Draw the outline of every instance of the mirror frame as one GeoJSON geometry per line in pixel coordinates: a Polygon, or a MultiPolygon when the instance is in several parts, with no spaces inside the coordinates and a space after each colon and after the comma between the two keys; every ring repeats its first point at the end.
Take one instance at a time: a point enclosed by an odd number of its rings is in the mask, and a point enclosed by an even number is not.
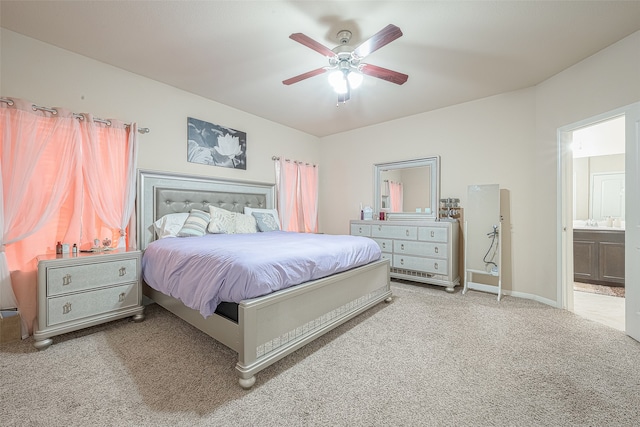
{"type": "Polygon", "coordinates": [[[388,220],[434,220],[438,219],[440,191],[440,156],[432,156],[424,158],[401,161],[374,164],[374,212],[379,212],[382,206],[381,185],[381,173],[386,170],[390,170],[419,167],[430,166],[431,198],[430,202],[431,214],[424,213],[394,212],[388,212],[386,216],[388,220]]]}

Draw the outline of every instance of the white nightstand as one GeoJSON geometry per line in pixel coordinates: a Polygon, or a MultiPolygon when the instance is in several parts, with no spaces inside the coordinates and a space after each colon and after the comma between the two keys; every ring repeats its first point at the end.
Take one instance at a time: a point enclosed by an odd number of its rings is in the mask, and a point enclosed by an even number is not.
{"type": "Polygon", "coordinates": [[[115,250],[111,251],[59,255],[54,254],[38,256],[38,276],[37,281],[38,315],[34,325],[34,346],[41,351],[52,344],[51,337],[106,322],[130,316],[137,322],[144,320],[141,285],[141,252],[136,250],[115,250]]]}

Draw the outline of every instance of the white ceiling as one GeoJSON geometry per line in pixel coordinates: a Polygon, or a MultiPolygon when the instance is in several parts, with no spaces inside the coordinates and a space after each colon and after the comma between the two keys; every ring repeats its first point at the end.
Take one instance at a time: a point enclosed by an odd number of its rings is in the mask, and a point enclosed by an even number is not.
{"type": "Polygon", "coordinates": [[[535,85],[634,32],[640,30],[640,1],[240,1],[2,1],[0,5],[1,26],[8,29],[302,131],[320,137],[535,85]],[[405,35],[370,55],[362,61],[408,74],[409,81],[401,86],[368,76],[346,105],[337,106],[324,74],[288,86],[281,81],[328,64],[322,55],[288,38],[290,34],[301,32],[331,49],[338,44],[335,34],[345,28],[354,34],[350,45],[357,46],[388,24],[399,26],[405,35]]]}

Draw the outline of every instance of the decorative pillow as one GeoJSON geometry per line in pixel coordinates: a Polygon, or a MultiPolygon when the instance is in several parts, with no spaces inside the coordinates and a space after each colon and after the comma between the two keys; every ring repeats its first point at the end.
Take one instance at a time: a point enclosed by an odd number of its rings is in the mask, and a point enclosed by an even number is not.
{"type": "Polygon", "coordinates": [[[165,215],[154,223],[153,226],[158,238],[160,239],[168,237],[177,237],[177,235],[185,223],[190,213],[174,213],[165,215]]]}
{"type": "Polygon", "coordinates": [[[179,230],[178,237],[202,236],[206,234],[207,226],[210,220],[210,215],[206,212],[196,209],[192,209],[182,228],[179,230]]]}
{"type": "MultiPolygon", "coordinates": [[[[258,229],[261,231],[269,231],[280,230],[280,224],[279,217],[278,213],[276,209],[268,209],[254,208],[244,207],[244,213],[249,215],[253,215],[255,213],[267,214],[272,216],[275,223],[275,229],[273,222],[269,222],[270,225],[268,230],[264,230],[260,229],[260,224],[258,223],[258,229]]],[[[258,222],[259,221],[258,217],[254,215],[254,216],[258,222]]]]}
{"type": "Polygon", "coordinates": [[[240,213],[235,213],[235,233],[257,233],[256,220],[252,215],[248,215],[240,213]]]}
{"type": "Polygon", "coordinates": [[[207,232],[214,234],[232,234],[236,233],[236,213],[228,211],[224,209],[216,207],[210,205],[209,208],[211,219],[207,228],[207,232]]]}
{"type": "Polygon", "coordinates": [[[265,232],[276,231],[280,230],[279,224],[271,213],[261,212],[253,212],[252,215],[256,220],[257,226],[260,232],[265,232]]]}

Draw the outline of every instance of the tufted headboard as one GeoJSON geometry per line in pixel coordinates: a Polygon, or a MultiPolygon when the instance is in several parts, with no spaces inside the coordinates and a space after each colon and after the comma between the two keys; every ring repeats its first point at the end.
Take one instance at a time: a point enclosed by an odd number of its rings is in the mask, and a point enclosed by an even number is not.
{"type": "Polygon", "coordinates": [[[245,207],[274,209],[275,203],[275,186],[271,184],[224,180],[212,178],[138,170],[137,185],[137,211],[138,249],[144,250],[148,244],[156,238],[153,225],[156,220],[169,213],[189,212],[193,209],[208,211],[209,205],[217,206],[230,211],[242,213],[245,207]]]}

